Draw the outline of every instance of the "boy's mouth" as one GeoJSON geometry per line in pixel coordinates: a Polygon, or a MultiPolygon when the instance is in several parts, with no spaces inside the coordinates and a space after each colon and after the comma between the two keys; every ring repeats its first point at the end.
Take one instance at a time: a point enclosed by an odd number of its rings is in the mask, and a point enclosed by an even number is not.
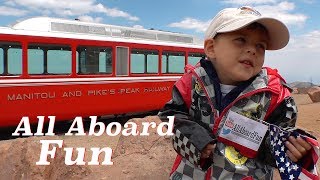
{"type": "Polygon", "coordinates": [[[243,60],[241,61],[239,62],[247,67],[253,67],[253,63],[249,60],[243,60]]]}

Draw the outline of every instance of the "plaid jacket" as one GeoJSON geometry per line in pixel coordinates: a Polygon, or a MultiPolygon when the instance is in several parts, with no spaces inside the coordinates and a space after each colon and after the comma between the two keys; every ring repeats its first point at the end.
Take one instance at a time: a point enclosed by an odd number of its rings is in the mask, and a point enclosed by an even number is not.
{"type": "Polygon", "coordinates": [[[246,89],[240,93],[238,97],[220,112],[215,107],[215,89],[205,69],[198,64],[195,68],[189,68],[187,73],[174,85],[172,98],[159,113],[160,119],[166,119],[166,116],[175,115],[175,123],[173,141],[173,147],[178,154],[174,164],[170,175],[170,179],[241,179],[249,178],[258,179],[272,179],[272,166],[275,166],[275,162],[270,153],[268,141],[264,140],[260,147],[258,155],[253,158],[249,158],[240,154],[238,149],[236,149],[232,146],[228,146],[216,139],[227,116],[230,111],[236,112],[252,119],[262,119],[278,125],[282,127],[290,127],[295,125],[297,109],[288,89],[284,84],[284,80],[278,75],[276,71],[268,68],[263,68],[259,74],[246,89]],[[213,142],[217,143],[213,156],[207,159],[200,159],[201,152],[207,144],[213,142]]]}

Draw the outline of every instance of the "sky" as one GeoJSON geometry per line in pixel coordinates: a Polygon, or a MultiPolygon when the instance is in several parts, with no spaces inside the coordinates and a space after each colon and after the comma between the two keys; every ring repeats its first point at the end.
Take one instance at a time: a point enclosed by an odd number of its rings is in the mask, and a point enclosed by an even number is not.
{"type": "Polygon", "coordinates": [[[285,1],[275,0],[152,0],[63,0],[1,0],[0,9],[0,26],[9,26],[20,21],[31,17],[42,16],[70,19],[78,19],[84,21],[148,29],[152,28],[154,29],[193,35],[201,39],[212,18],[223,8],[232,7],[251,6],[257,10],[264,16],[271,16],[279,19],[287,25],[290,33],[290,39],[289,43],[285,48],[275,51],[267,51],[265,59],[265,66],[276,68],[287,81],[289,83],[296,81],[312,82],[320,85],[320,0],[289,0],[285,1]]]}

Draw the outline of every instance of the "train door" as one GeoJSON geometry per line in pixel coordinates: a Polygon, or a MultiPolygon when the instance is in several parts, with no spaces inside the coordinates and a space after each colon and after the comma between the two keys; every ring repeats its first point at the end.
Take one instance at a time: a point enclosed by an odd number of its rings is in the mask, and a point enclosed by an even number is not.
{"type": "Polygon", "coordinates": [[[117,47],[116,50],[116,76],[128,76],[129,70],[128,68],[129,64],[129,48],[127,47],[117,47]]]}

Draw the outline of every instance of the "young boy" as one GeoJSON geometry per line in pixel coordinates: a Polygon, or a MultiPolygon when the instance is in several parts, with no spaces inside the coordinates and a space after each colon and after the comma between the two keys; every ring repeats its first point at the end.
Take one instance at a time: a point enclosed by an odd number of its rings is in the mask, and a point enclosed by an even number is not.
{"type": "MultiPolygon", "coordinates": [[[[289,33],[287,28],[281,21],[271,18],[261,17],[260,13],[249,7],[229,8],[220,11],[214,18],[208,28],[205,35],[204,49],[206,56],[193,68],[189,68],[187,73],[174,85],[172,98],[159,113],[160,118],[164,120],[169,116],[175,116],[175,121],[173,143],[174,148],[178,154],[170,175],[170,179],[272,179],[272,167],[276,167],[276,163],[271,154],[268,126],[262,121],[285,128],[295,126],[297,109],[288,87],[277,71],[269,68],[262,68],[264,62],[265,50],[276,50],[285,47],[289,40],[289,33]]],[[[293,162],[297,162],[303,158],[311,148],[310,144],[300,137],[291,137],[284,141],[287,155],[293,162]]]]}

